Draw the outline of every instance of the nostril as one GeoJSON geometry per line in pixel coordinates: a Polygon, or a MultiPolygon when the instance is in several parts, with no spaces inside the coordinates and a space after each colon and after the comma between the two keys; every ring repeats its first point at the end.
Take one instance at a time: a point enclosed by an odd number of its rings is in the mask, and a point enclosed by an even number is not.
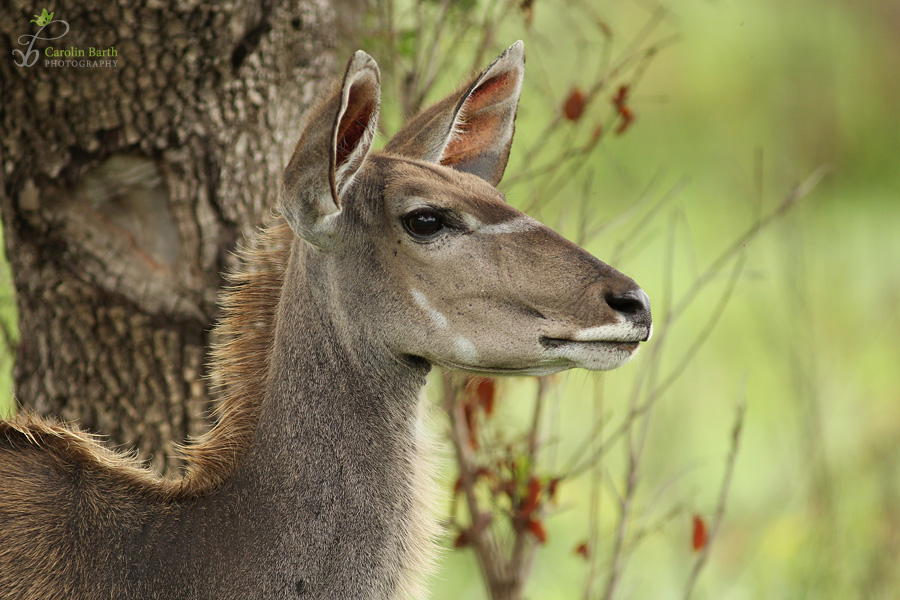
{"type": "Polygon", "coordinates": [[[639,312],[643,309],[643,305],[639,299],[633,297],[621,295],[612,295],[607,298],[608,305],[616,311],[627,315],[631,315],[639,312]]]}
{"type": "Polygon", "coordinates": [[[629,320],[639,324],[645,324],[649,325],[651,318],[649,297],[642,289],[639,288],[620,293],[612,293],[606,296],[606,303],[614,310],[624,316],[629,320]]]}

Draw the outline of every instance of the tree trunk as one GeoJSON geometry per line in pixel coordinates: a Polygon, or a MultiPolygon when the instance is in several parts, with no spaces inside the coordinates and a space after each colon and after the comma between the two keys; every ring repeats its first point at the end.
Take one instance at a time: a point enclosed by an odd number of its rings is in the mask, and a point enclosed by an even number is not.
{"type": "Polygon", "coordinates": [[[19,311],[20,342],[14,375],[16,395],[25,409],[77,421],[83,428],[107,435],[113,445],[134,446],[158,467],[173,468],[172,444],[203,431],[209,396],[203,374],[220,277],[235,241],[252,231],[275,203],[281,172],[299,133],[300,116],[326,76],[333,77],[333,8],[320,0],[275,0],[216,2],[161,0],[115,4],[93,0],[57,5],[50,26],[32,22],[36,5],[18,0],[0,7],[4,59],[0,61],[0,207],[19,311]],[[34,65],[20,66],[38,29],[44,39],[34,40],[34,65]],[[48,48],[81,50],[85,55],[48,57],[48,48]]]}

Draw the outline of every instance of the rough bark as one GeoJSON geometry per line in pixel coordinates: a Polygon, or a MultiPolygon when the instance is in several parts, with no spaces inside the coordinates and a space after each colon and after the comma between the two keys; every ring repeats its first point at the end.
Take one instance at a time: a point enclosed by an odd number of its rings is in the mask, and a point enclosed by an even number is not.
{"type": "MultiPolygon", "coordinates": [[[[173,0],[112,3],[83,0],[56,7],[54,19],[67,21],[70,31],[60,40],[34,42],[41,58],[31,67],[18,67],[12,50],[25,50],[19,36],[37,33],[33,4],[21,1],[0,5],[4,59],[0,63],[0,207],[19,311],[20,342],[14,375],[16,396],[25,409],[78,421],[82,427],[109,436],[112,444],[134,446],[158,467],[173,467],[172,444],[207,427],[203,417],[209,397],[203,374],[220,277],[234,243],[261,221],[275,201],[281,171],[299,132],[299,118],[326,76],[333,76],[333,9],[325,0],[272,0],[205,3],[173,0]],[[115,57],[62,57],[66,60],[116,60],[116,66],[49,67],[46,48],[115,49],[115,57]]],[[[65,30],[51,26],[42,34],[48,38],[65,30]]]]}

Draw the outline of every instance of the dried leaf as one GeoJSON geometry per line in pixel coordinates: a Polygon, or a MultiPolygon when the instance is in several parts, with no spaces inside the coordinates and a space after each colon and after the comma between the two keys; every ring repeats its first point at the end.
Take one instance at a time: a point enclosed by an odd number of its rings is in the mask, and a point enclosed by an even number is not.
{"type": "Polygon", "coordinates": [[[627,101],[630,88],[627,84],[620,86],[612,100],[612,102],[617,109],[620,110],[625,106],[627,101]]]}
{"type": "Polygon", "coordinates": [[[472,404],[467,402],[463,407],[464,416],[468,432],[468,441],[471,449],[476,449],[479,447],[478,440],[478,424],[476,420],[475,410],[472,404]]]}
{"type": "Polygon", "coordinates": [[[693,551],[698,552],[702,550],[707,544],[708,538],[706,522],[698,515],[693,515],[693,530],[692,545],[693,551]]]}
{"type": "Polygon", "coordinates": [[[539,498],[542,487],[541,483],[536,477],[532,476],[529,481],[527,493],[520,510],[523,517],[530,518],[531,514],[536,510],[539,504],[539,498]]]}
{"type": "Polygon", "coordinates": [[[565,118],[571,121],[576,121],[580,119],[584,112],[586,105],[586,97],[582,90],[578,88],[574,88],[564,103],[562,108],[565,118]]]}
{"type": "Polygon", "coordinates": [[[560,482],[560,478],[556,477],[551,479],[548,484],[547,491],[548,499],[552,500],[554,499],[560,482]]]}
{"type": "Polygon", "coordinates": [[[496,383],[494,379],[486,378],[479,381],[475,390],[478,402],[484,410],[486,416],[488,417],[492,416],[494,409],[494,404],[496,392],[496,383]]]}
{"type": "Polygon", "coordinates": [[[619,125],[615,131],[616,135],[622,135],[630,126],[634,120],[634,115],[629,107],[625,106],[620,111],[621,121],[619,125]]]}
{"type": "Polygon", "coordinates": [[[543,544],[546,542],[547,538],[545,530],[542,524],[539,520],[533,519],[528,520],[526,525],[526,529],[536,537],[539,543],[543,544]]]}
{"type": "Polygon", "coordinates": [[[621,135],[630,127],[635,118],[633,111],[627,104],[628,96],[630,89],[628,85],[621,85],[612,100],[612,101],[621,119],[619,125],[615,131],[616,136],[621,135]]]}
{"type": "Polygon", "coordinates": [[[469,536],[467,530],[461,530],[453,542],[453,548],[461,548],[465,547],[469,545],[469,536]]]}
{"type": "Polygon", "coordinates": [[[587,561],[590,557],[591,552],[589,544],[585,542],[580,543],[575,549],[574,553],[582,557],[587,561]]]}

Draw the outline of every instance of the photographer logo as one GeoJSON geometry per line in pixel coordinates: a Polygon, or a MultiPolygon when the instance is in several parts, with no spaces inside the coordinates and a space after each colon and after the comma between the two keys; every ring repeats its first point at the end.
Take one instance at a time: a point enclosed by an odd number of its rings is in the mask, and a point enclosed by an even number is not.
{"type": "Polygon", "coordinates": [[[25,50],[15,48],[12,52],[16,66],[24,68],[32,67],[44,56],[43,66],[50,68],[106,68],[117,67],[118,53],[114,47],[103,48],[91,47],[84,49],[73,46],[64,49],[49,45],[42,51],[34,47],[39,39],[48,42],[61,39],[69,33],[70,27],[67,21],[60,19],[53,20],[55,12],[48,12],[45,7],[40,14],[29,21],[39,27],[36,33],[21,35],[17,41],[25,50]]]}

